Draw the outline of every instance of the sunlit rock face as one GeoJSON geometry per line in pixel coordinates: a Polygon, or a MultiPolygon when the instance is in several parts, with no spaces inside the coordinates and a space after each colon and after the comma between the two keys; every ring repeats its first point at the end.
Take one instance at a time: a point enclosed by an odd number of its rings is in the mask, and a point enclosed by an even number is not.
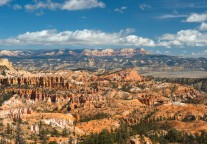
{"type": "Polygon", "coordinates": [[[4,58],[0,59],[0,66],[4,66],[8,68],[8,69],[12,71],[16,69],[13,68],[12,62],[11,62],[7,59],[2,59],[4,58]]]}

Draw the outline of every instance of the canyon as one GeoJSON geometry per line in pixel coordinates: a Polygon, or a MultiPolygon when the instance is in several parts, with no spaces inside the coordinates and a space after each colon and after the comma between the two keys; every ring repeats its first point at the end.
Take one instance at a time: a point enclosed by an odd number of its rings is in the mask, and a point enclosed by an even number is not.
{"type": "MultiPolygon", "coordinates": [[[[1,105],[0,110],[1,124],[0,129],[2,133],[9,127],[14,131],[17,122],[20,121],[22,129],[24,132],[24,137],[28,143],[36,142],[41,143],[43,139],[41,139],[42,131],[47,131],[47,138],[48,142],[55,141],[62,144],[68,142],[69,137],[74,143],[93,133],[101,133],[105,128],[109,131],[114,131],[120,128],[123,122],[128,125],[132,126],[140,123],[146,116],[148,120],[159,119],[158,126],[163,127],[167,125],[185,133],[192,134],[198,133],[202,130],[207,130],[207,105],[204,103],[200,103],[199,99],[206,99],[207,96],[205,92],[196,89],[192,86],[173,82],[162,81],[140,75],[136,68],[118,69],[111,71],[100,70],[96,71],[78,70],[61,70],[54,72],[42,72],[38,73],[21,70],[16,70],[8,60],[2,60],[2,65],[8,67],[0,77],[1,95],[1,105]],[[67,134],[60,134],[67,132],[67,134]]],[[[130,137],[128,143],[134,143],[134,141],[141,141],[139,135],[130,137]]],[[[5,141],[13,143],[14,139],[11,134],[6,134],[5,141]]],[[[150,138],[145,135],[145,141],[151,142],[150,138]]]]}

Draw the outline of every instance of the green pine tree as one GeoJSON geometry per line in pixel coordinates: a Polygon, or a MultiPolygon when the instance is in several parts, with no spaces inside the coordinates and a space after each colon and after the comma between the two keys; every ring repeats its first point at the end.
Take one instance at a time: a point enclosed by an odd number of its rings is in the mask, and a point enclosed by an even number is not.
{"type": "Polygon", "coordinates": [[[17,123],[16,131],[15,144],[26,144],[26,142],[24,138],[23,137],[23,133],[19,123],[17,123]]]}

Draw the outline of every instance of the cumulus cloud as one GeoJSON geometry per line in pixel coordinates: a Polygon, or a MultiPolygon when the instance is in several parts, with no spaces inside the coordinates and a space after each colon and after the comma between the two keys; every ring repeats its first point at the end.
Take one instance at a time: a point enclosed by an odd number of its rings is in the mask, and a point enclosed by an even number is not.
{"type": "Polygon", "coordinates": [[[198,47],[207,46],[207,40],[206,42],[207,37],[207,33],[203,33],[196,30],[189,29],[187,30],[182,30],[178,32],[175,34],[166,34],[162,35],[159,39],[159,41],[157,45],[166,47],[170,47],[175,46],[182,47],[186,46],[193,47],[198,47]]]}
{"type": "Polygon", "coordinates": [[[103,2],[96,0],[67,0],[63,3],[58,3],[50,1],[52,0],[48,0],[45,2],[41,1],[37,1],[33,4],[29,4],[25,5],[25,9],[31,11],[39,9],[48,9],[53,10],[57,9],[68,10],[72,11],[73,10],[78,10],[89,9],[98,7],[103,8],[105,7],[105,4],[103,2]]]}
{"type": "Polygon", "coordinates": [[[124,13],[124,11],[128,8],[126,6],[122,6],[122,7],[114,9],[114,11],[120,13],[124,13]]]}
{"type": "Polygon", "coordinates": [[[0,0],[0,6],[2,6],[7,4],[11,1],[9,0],[0,0]]]}
{"type": "Polygon", "coordinates": [[[64,1],[66,2],[62,5],[61,9],[68,10],[78,10],[87,9],[94,8],[98,7],[103,8],[105,7],[105,4],[103,2],[96,0],[67,0],[69,1],[64,1]]]}
{"type": "Polygon", "coordinates": [[[155,44],[153,40],[134,35],[130,35],[126,33],[124,35],[123,32],[113,33],[107,33],[100,31],[90,30],[84,29],[86,30],[69,31],[65,31],[59,32],[56,30],[45,30],[34,32],[27,32],[23,34],[21,34],[15,37],[11,37],[6,39],[0,39],[0,45],[16,46],[17,45],[54,45],[81,46],[79,45],[88,46],[116,46],[120,45],[123,46],[147,46],[151,47],[155,46],[155,44]]]}
{"type": "Polygon", "coordinates": [[[185,21],[186,22],[203,22],[207,21],[207,13],[198,14],[196,13],[192,13],[190,16],[189,15],[185,21]]]}
{"type": "Polygon", "coordinates": [[[47,9],[54,10],[61,7],[61,4],[52,2],[51,0],[47,0],[46,2],[39,1],[34,3],[35,4],[29,4],[25,5],[25,9],[29,11],[31,11],[39,9],[47,9]]]}
{"type": "Polygon", "coordinates": [[[207,23],[204,22],[203,21],[199,27],[199,30],[204,31],[206,31],[207,29],[207,23]]]}
{"type": "Polygon", "coordinates": [[[140,4],[139,7],[141,10],[150,9],[152,7],[150,5],[146,4],[140,4]]]}
{"type": "Polygon", "coordinates": [[[15,37],[11,37],[4,39],[0,39],[0,46],[18,46],[41,45],[50,46],[54,45],[71,46],[145,46],[149,47],[160,46],[168,48],[173,47],[202,47],[207,46],[207,33],[200,31],[191,29],[178,31],[177,33],[173,34],[167,33],[158,38],[158,42],[151,39],[138,36],[134,34],[135,30],[130,28],[114,33],[107,33],[102,31],[94,30],[88,30],[88,29],[72,31],[62,31],[60,32],[54,29],[49,29],[40,31],[32,32],[27,32],[19,35],[15,37]]]}

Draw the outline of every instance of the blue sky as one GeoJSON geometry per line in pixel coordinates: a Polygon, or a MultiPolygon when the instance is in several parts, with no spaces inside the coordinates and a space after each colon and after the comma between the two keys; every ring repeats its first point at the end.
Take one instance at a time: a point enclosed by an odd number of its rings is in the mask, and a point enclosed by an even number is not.
{"type": "Polygon", "coordinates": [[[0,0],[0,49],[18,49],[71,48],[123,48],[127,47],[144,48],[154,53],[163,54],[197,57],[207,57],[207,0],[32,0],[0,0]]]}

